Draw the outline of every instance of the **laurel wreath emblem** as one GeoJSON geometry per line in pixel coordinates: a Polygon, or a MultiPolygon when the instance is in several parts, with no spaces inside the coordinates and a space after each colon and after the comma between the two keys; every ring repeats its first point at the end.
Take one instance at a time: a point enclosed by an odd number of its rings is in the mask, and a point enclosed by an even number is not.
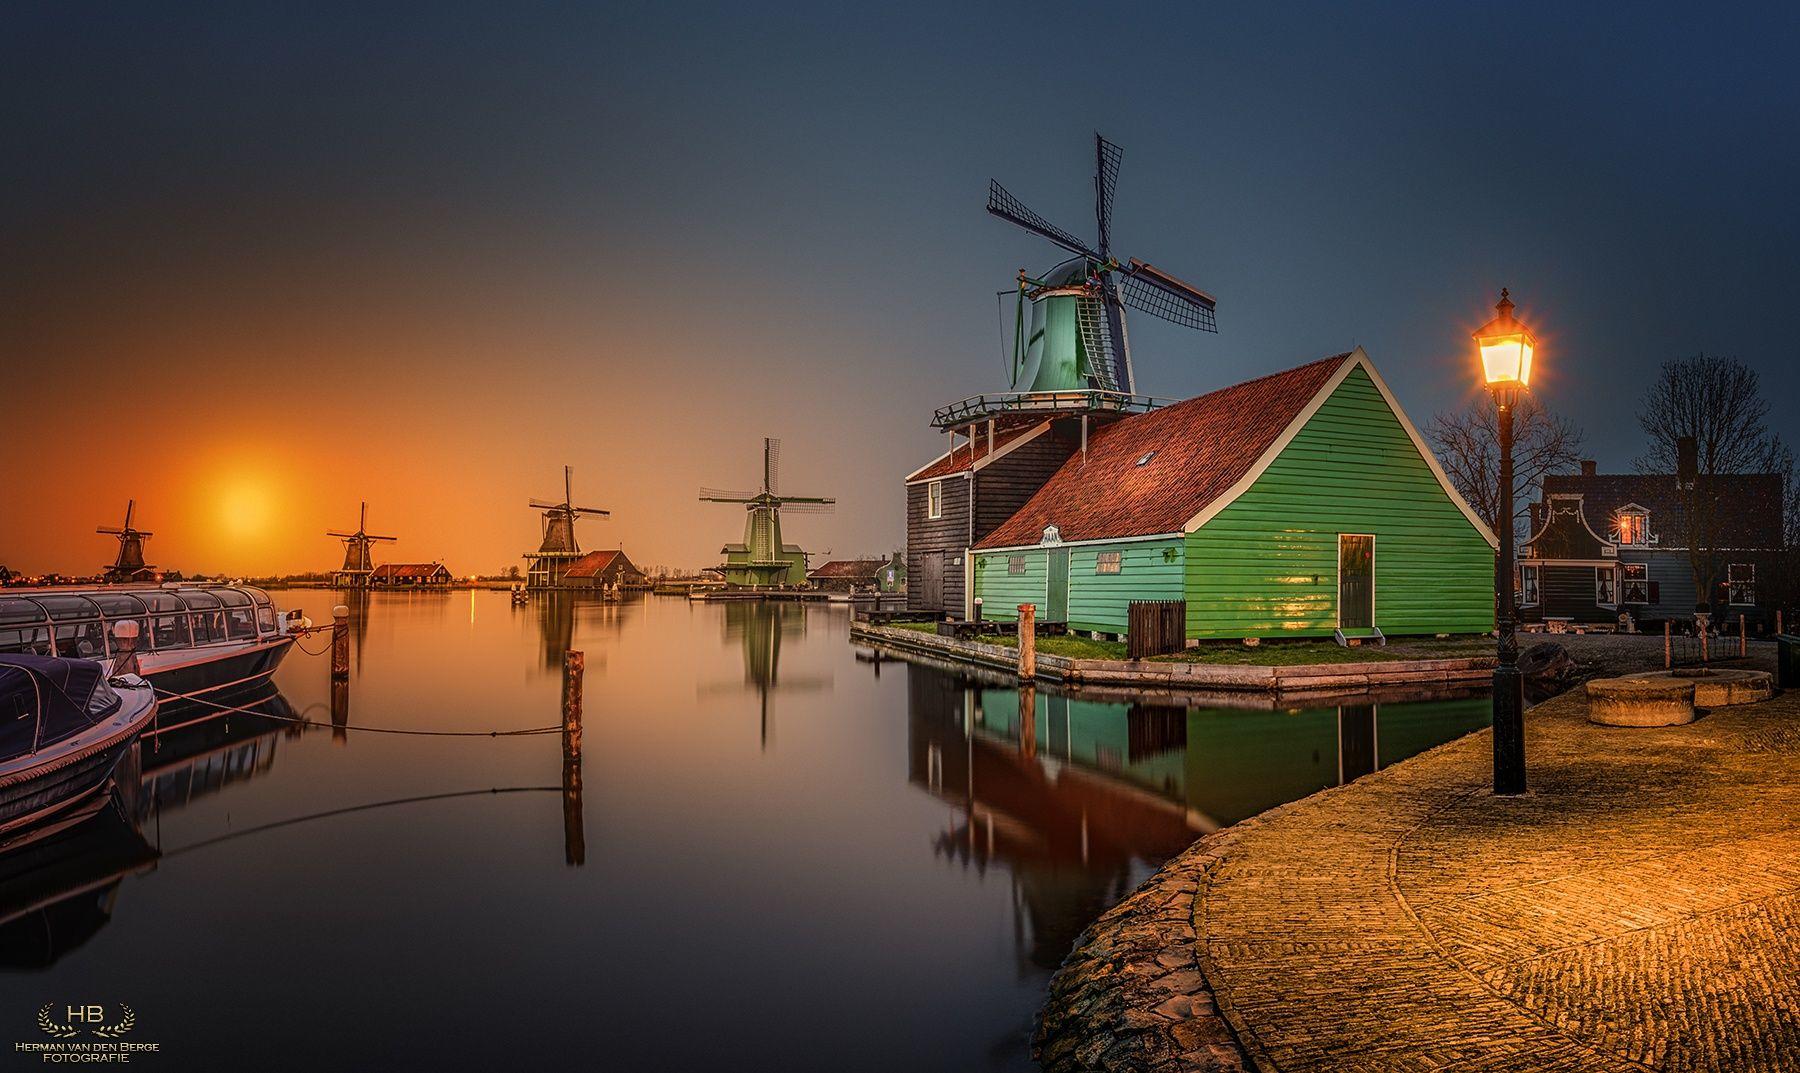
{"type": "Polygon", "coordinates": [[[51,1019],[50,1012],[53,1004],[47,1004],[40,1009],[37,1019],[40,1029],[54,1038],[63,1039],[72,1037],[80,1033],[80,1029],[72,1025],[60,1024],[51,1019]]]}
{"type": "Polygon", "coordinates": [[[129,1032],[135,1026],[135,1013],[131,1007],[122,1003],[120,1007],[124,1012],[123,1018],[117,1023],[101,1027],[93,1030],[95,1036],[103,1038],[116,1038],[129,1032]]]}
{"type": "MultiPolygon", "coordinates": [[[[83,1030],[78,1026],[53,1020],[49,1014],[55,1004],[47,1004],[40,1008],[37,1018],[38,1027],[52,1038],[66,1039],[78,1036],[83,1030]]],[[[130,1032],[135,1026],[135,1012],[130,1006],[120,1003],[124,1015],[121,1020],[113,1024],[96,1027],[91,1030],[94,1036],[102,1038],[117,1038],[130,1032]]]]}

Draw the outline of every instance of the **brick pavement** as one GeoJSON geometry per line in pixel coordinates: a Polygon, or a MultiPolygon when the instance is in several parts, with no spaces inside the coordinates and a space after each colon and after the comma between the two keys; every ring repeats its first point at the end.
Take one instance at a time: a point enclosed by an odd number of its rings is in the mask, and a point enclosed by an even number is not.
{"type": "Polygon", "coordinates": [[[1800,695],[1713,713],[1689,726],[1650,730],[1601,728],[1584,722],[1585,701],[1576,693],[1531,709],[1527,731],[1532,793],[1512,800],[1487,794],[1491,741],[1480,732],[1350,784],[1306,798],[1201,841],[1089,929],[1054,981],[1039,1027],[1038,1053],[1047,1069],[1499,1070],[1800,1070],[1800,695]]]}

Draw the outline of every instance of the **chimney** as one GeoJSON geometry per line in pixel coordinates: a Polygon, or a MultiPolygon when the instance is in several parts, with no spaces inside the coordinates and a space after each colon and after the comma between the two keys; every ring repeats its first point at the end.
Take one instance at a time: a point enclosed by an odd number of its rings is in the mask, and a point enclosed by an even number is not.
{"type": "Polygon", "coordinates": [[[1687,487],[1693,484],[1697,475],[1697,442],[1694,436],[1682,436],[1677,439],[1677,472],[1678,486],[1687,487]]]}
{"type": "Polygon", "coordinates": [[[1580,461],[1580,475],[1583,477],[1594,477],[1596,474],[1596,460],[1585,459],[1580,461]]]}

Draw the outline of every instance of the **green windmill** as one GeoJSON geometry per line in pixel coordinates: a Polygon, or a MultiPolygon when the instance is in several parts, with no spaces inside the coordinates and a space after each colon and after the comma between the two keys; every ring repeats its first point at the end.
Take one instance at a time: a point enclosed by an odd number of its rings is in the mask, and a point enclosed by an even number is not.
{"type": "Polygon", "coordinates": [[[1096,133],[1095,209],[1097,221],[1097,247],[1092,247],[1033,212],[996,181],[991,181],[987,211],[1049,240],[1075,255],[1036,278],[1020,270],[1011,370],[1013,390],[1025,393],[1098,391],[1133,395],[1135,386],[1126,321],[1126,306],[1177,324],[1205,331],[1216,331],[1214,298],[1135,257],[1122,262],[1111,254],[1111,215],[1122,150],[1096,133]]]}
{"type": "Polygon", "coordinates": [[[797,587],[806,580],[806,553],[797,545],[783,543],[780,513],[830,513],[835,502],[834,498],[786,495],[779,492],[779,439],[763,439],[763,478],[759,492],[737,492],[702,487],[699,498],[703,501],[743,504],[747,512],[743,543],[724,545],[726,582],[729,586],[755,588],[797,587]]]}

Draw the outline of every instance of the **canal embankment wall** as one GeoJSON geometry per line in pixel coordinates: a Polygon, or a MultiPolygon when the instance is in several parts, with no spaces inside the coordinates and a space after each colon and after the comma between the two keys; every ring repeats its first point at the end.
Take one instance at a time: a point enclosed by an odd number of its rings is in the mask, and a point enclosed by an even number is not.
{"type": "MultiPolygon", "coordinates": [[[[1118,660],[1078,659],[1047,654],[1037,652],[1035,678],[1059,683],[1139,688],[1176,692],[1323,694],[1354,692],[1398,686],[1464,686],[1484,683],[1492,677],[1494,658],[1478,657],[1287,665],[1228,665],[1172,660],[1118,660]]],[[[992,669],[1017,672],[1019,657],[1017,648],[859,621],[851,623],[851,641],[884,646],[992,669]]]]}

